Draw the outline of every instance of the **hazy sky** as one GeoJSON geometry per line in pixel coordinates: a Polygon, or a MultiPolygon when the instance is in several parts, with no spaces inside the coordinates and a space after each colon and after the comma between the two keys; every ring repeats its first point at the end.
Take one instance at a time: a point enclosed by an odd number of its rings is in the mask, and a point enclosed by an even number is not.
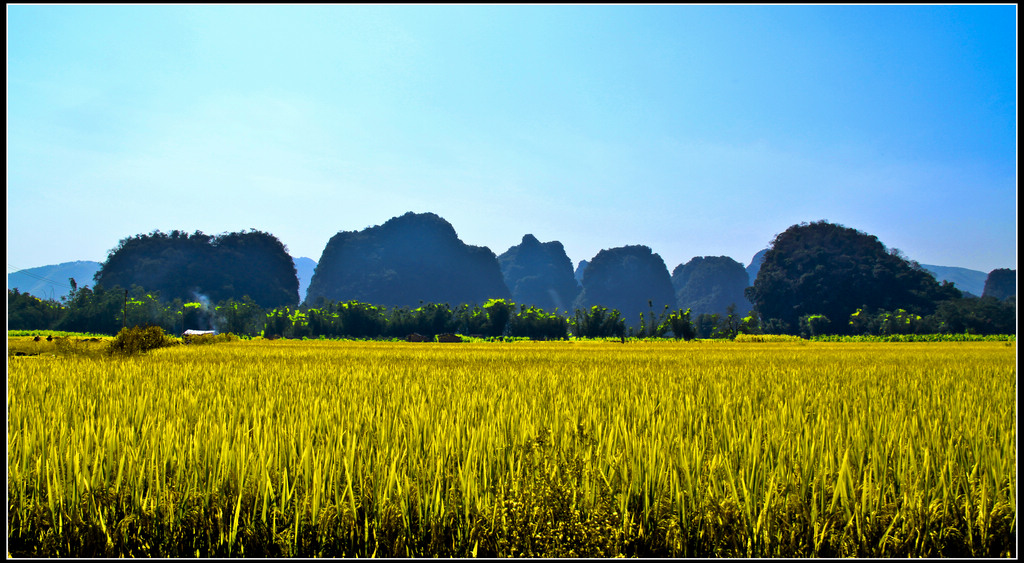
{"type": "Polygon", "coordinates": [[[463,241],[502,253],[530,232],[542,241],[561,240],[574,264],[607,248],[644,243],[662,256],[669,270],[695,256],[726,255],[744,263],[790,225],[824,219],[869,233],[921,263],[977,269],[1016,268],[1017,146],[1016,6],[408,6],[238,5],[90,6],[7,6],[7,271],[76,260],[103,261],[120,239],[156,230],[219,233],[255,228],[276,235],[294,255],[317,259],[337,231],[364,229],[409,211],[438,213],[452,224],[463,241]]]}

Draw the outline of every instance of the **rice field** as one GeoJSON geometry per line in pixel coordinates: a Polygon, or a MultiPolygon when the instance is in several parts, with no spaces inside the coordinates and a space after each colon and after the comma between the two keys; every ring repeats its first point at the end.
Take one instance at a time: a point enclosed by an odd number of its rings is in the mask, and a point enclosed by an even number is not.
{"type": "Polygon", "coordinates": [[[895,343],[606,341],[445,343],[255,340],[204,346],[178,346],[124,359],[90,356],[33,356],[8,358],[8,553],[15,556],[680,556],[807,557],[886,556],[1016,557],[1016,342],[895,343]]]}

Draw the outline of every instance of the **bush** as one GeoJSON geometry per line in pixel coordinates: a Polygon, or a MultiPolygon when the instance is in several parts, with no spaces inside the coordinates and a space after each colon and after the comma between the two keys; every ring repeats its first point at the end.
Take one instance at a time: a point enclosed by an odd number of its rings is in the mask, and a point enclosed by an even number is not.
{"type": "Polygon", "coordinates": [[[226,342],[239,341],[238,337],[231,333],[224,334],[212,334],[190,335],[182,336],[183,343],[192,345],[197,344],[212,344],[226,342]]]}
{"type": "Polygon", "coordinates": [[[778,334],[745,334],[741,333],[736,336],[734,341],[739,342],[801,342],[805,340],[802,337],[794,335],[778,334]]]}
{"type": "Polygon", "coordinates": [[[801,335],[808,338],[817,336],[828,333],[831,325],[831,321],[827,316],[819,314],[801,316],[799,320],[801,335]]]}
{"type": "Polygon", "coordinates": [[[130,356],[158,348],[173,345],[173,340],[165,335],[163,328],[159,326],[148,326],[142,327],[137,326],[130,328],[123,328],[111,342],[108,351],[110,355],[130,356]]]}

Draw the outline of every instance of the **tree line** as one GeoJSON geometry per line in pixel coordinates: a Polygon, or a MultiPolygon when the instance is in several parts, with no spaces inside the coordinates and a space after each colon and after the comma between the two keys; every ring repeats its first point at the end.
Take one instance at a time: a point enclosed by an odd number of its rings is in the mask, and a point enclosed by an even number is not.
{"type": "Polygon", "coordinates": [[[797,334],[807,337],[835,334],[877,335],[914,334],[1015,334],[1015,307],[991,297],[950,300],[939,304],[933,314],[922,316],[903,309],[858,309],[839,323],[823,314],[806,314],[798,318],[796,330],[784,330],[776,321],[765,322],[755,310],[741,315],[733,305],[723,314],[692,314],[689,309],[655,311],[652,306],[630,326],[620,311],[597,305],[572,311],[550,311],[504,299],[490,299],[482,305],[422,303],[419,307],[385,307],[356,301],[338,302],[322,299],[314,306],[264,308],[247,296],[238,300],[231,298],[214,303],[162,301],[158,293],[134,285],[131,289],[78,286],[72,278],[72,292],[61,301],[44,300],[15,289],[8,291],[8,329],[13,330],[50,330],[114,335],[125,326],[159,326],[169,333],[178,335],[186,329],[212,330],[248,337],[321,338],[405,338],[415,333],[428,338],[448,333],[485,337],[515,337],[545,340],[574,337],[597,338],[624,338],[731,339],[740,334],[797,334]]]}

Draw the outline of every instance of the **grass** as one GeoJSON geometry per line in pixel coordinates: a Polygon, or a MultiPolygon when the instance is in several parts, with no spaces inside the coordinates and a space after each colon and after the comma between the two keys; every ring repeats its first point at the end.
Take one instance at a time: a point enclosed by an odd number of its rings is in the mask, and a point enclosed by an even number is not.
{"type": "Polygon", "coordinates": [[[56,337],[79,338],[106,337],[106,335],[98,334],[60,331],[46,330],[8,330],[8,338],[17,337],[31,337],[40,336],[44,338],[48,336],[56,337]]]}
{"type": "Polygon", "coordinates": [[[111,337],[91,336],[68,333],[64,336],[54,336],[50,334],[45,333],[38,335],[8,337],[8,357],[33,357],[48,358],[72,356],[98,357],[108,348],[111,337]],[[52,336],[52,340],[47,340],[45,336],[52,336]]]}
{"type": "Polygon", "coordinates": [[[684,556],[688,557],[1015,556],[1016,523],[1016,342],[907,343],[731,342],[500,342],[451,344],[388,342],[254,340],[162,348],[130,359],[65,355],[46,362],[9,356],[8,413],[9,548],[14,556],[684,556]]]}

